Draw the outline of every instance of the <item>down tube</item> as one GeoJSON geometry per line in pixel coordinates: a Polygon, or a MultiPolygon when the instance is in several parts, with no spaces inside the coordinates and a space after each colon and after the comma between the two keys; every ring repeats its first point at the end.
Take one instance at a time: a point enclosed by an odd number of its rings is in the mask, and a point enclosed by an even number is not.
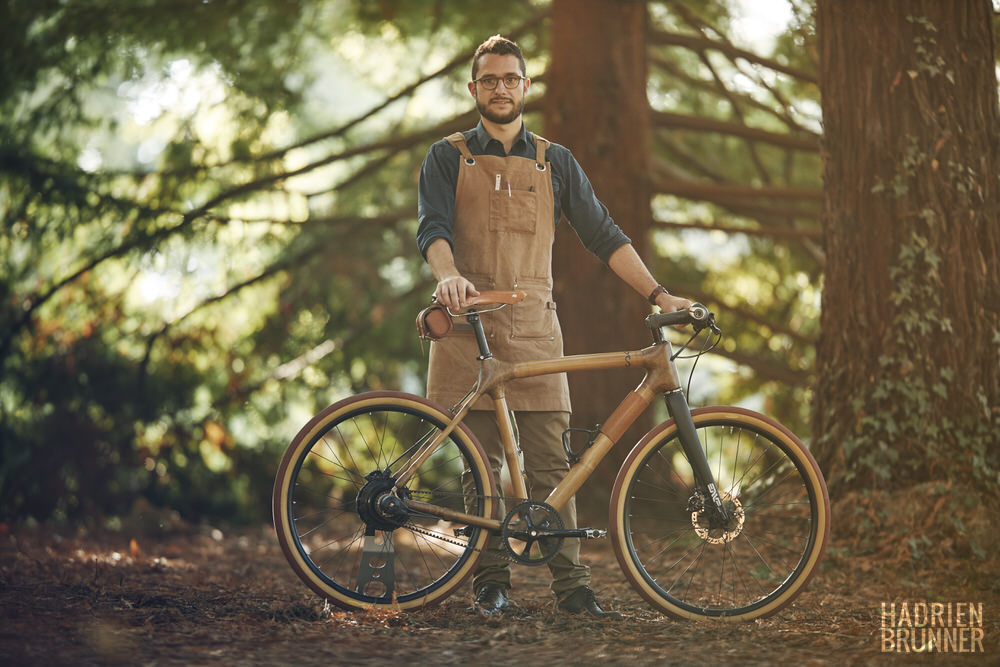
{"type": "Polygon", "coordinates": [[[719,493],[704,449],[699,439],[686,398],[682,391],[676,390],[668,393],[664,397],[668,411],[673,418],[677,427],[680,441],[697,480],[707,488],[717,509],[721,512],[724,518],[728,516],[719,493]]]}

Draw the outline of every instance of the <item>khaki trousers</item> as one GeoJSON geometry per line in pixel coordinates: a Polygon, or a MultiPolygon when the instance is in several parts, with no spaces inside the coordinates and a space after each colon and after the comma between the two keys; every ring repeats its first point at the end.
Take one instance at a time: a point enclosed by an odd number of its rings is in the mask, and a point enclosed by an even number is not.
{"type": "MultiPolygon", "coordinates": [[[[570,412],[519,411],[515,413],[519,446],[523,453],[528,492],[531,500],[544,501],[552,490],[565,475],[569,467],[562,446],[562,432],[569,427],[570,412]]],[[[550,589],[560,599],[574,589],[590,583],[590,568],[580,563],[580,538],[565,539],[559,553],[547,563],[553,578],[550,589]]],[[[499,486],[504,458],[495,415],[492,411],[470,411],[463,421],[474,433],[486,452],[495,478],[499,486]]],[[[510,562],[497,556],[506,553],[498,536],[493,536],[490,541],[474,575],[473,585],[475,592],[488,583],[511,587],[510,562]]],[[[566,528],[577,528],[575,497],[559,512],[566,528]]],[[[499,518],[504,518],[507,509],[501,501],[499,518]]]]}

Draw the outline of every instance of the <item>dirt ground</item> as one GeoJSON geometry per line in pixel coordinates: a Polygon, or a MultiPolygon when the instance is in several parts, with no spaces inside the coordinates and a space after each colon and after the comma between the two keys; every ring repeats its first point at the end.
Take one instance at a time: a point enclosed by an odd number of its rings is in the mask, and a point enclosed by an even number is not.
{"type": "Polygon", "coordinates": [[[465,664],[508,665],[678,665],[698,662],[715,665],[828,664],[1000,664],[1000,611],[996,561],[915,564],[844,557],[845,550],[834,545],[820,572],[796,603],[775,618],[744,624],[675,621],[652,612],[625,582],[607,542],[590,542],[583,547],[600,599],[626,616],[624,621],[596,621],[557,613],[547,590],[547,569],[521,567],[515,571],[514,610],[504,617],[485,619],[471,612],[468,595],[455,596],[437,608],[415,613],[347,613],[328,608],[299,582],[283,559],[270,528],[227,532],[207,527],[190,528],[155,537],[131,537],[125,532],[79,535],[51,529],[13,529],[0,524],[0,664],[286,665],[465,664]],[[983,653],[882,653],[881,626],[882,602],[983,603],[983,653]]]}

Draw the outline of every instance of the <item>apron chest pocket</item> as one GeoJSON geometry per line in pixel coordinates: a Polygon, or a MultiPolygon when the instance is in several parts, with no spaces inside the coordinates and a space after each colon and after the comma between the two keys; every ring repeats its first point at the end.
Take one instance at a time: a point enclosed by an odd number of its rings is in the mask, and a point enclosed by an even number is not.
{"type": "Polygon", "coordinates": [[[534,191],[501,189],[490,191],[490,201],[489,230],[495,232],[508,232],[534,234],[536,229],[537,207],[537,195],[534,191]]]}

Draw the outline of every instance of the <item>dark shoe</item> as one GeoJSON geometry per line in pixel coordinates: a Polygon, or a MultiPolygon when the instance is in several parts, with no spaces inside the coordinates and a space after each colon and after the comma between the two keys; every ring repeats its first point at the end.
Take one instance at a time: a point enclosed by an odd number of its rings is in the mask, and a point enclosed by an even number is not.
{"type": "Polygon", "coordinates": [[[558,604],[558,608],[563,611],[573,614],[586,613],[596,618],[619,620],[623,618],[620,613],[613,611],[604,611],[597,602],[594,592],[588,586],[581,586],[576,589],[567,597],[558,604]]]}
{"type": "Polygon", "coordinates": [[[507,588],[498,584],[485,584],[478,592],[474,601],[474,609],[482,613],[489,615],[502,613],[507,609],[508,603],[507,588]]]}

